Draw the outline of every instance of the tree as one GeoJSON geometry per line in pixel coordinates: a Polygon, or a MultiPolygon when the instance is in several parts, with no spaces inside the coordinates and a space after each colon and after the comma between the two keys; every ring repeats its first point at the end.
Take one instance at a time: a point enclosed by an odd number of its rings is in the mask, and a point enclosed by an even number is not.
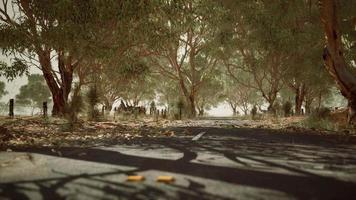
{"type": "Polygon", "coordinates": [[[159,14],[156,18],[157,24],[159,24],[158,35],[161,41],[152,48],[150,47],[142,54],[150,56],[152,63],[156,70],[175,81],[180,90],[181,95],[184,99],[189,109],[189,116],[193,118],[196,114],[196,99],[200,85],[205,81],[215,66],[217,60],[212,54],[215,48],[212,48],[214,36],[213,28],[219,13],[218,7],[215,7],[214,1],[170,1],[162,4],[159,14]]]}
{"type": "Polygon", "coordinates": [[[5,95],[8,93],[5,89],[5,83],[1,81],[0,82],[0,99],[5,95]]]}
{"type": "MultiPolygon", "coordinates": [[[[326,69],[336,82],[343,96],[348,100],[349,114],[348,118],[348,122],[351,123],[356,114],[356,77],[348,68],[348,64],[345,59],[344,52],[344,46],[342,40],[343,36],[340,27],[340,21],[339,8],[338,3],[334,0],[321,0],[320,11],[321,18],[321,22],[323,26],[326,38],[326,46],[324,50],[323,58],[325,63],[326,69]]],[[[355,18],[354,13],[347,17],[341,20],[349,22],[349,26],[355,27],[355,18]]],[[[356,7],[351,1],[345,6],[350,6],[354,8],[356,7]]],[[[354,41],[348,41],[352,43],[354,41]]]]}
{"type": "Polygon", "coordinates": [[[133,106],[137,106],[141,101],[145,100],[149,101],[155,99],[155,87],[156,83],[159,78],[152,75],[148,66],[147,62],[144,58],[140,57],[134,52],[126,52],[126,54],[116,61],[109,64],[104,63],[103,65],[108,65],[102,67],[100,71],[93,76],[98,77],[97,84],[100,91],[101,96],[101,100],[108,109],[111,110],[112,104],[117,100],[121,98],[125,103],[127,105],[133,106]]]}
{"type": "Polygon", "coordinates": [[[224,90],[225,100],[229,105],[233,111],[233,115],[237,115],[238,113],[238,109],[239,109],[245,114],[243,115],[248,115],[249,111],[254,105],[258,105],[261,103],[261,99],[256,90],[252,88],[248,87],[247,87],[236,82],[232,79],[228,77],[225,80],[224,90]]]}
{"type": "MultiPolygon", "coordinates": [[[[80,81],[83,74],[85,65],[93,60],[99,60],[105,57],[112,57],[117,56],[131,47],[139,36],[138,32],[147,33],[146,27],[142,21],[147,21],[150,8],[150,4],[140,1],[88,1],[84,2],[74,1],[35,1],[17,0],[9,4],[7,0],[2,0],[0,10],[0,47],[6,55],[14,55],[25,69],[30,66],[36,66],[41,70],[48,86],[52,94],[53,104],[52,115],[64,116],[66,106],[74,77],[74,74],[77,70],[80,81]],[[56,63],[52,60],[57,59],[56,63]]],[[[5,72],[16,72],[8,75],[18,75],[17,70],[8,70],[5,72]]],[[[12,66],[5,69],[14,69],[12,66]]]]}
{"type": "Polygon", "coordinates": [[[159,103],[167,108],[168,112],[169,112],[173,111],[176,106],[176,102],[178,102],[181,97],[179,94],[180,94],[180,90],[177,86],[176,82],[171,81],[171,79],[164,76],[160,76],[159,79],[156,79],[160,82],[157,84],[155,89],[159,99],[159,103]]]}
{"type": "Polygon", "coordinates": [[[31,112],[33,116],[33,113],[35,108],[42,109],[42,103],[46,101],[47,102],[49,102],[51,96],[50,92],[47,87],[44,78],[40,75],[38,74],[28,75],[28,82],[27,84],[20,87],[20,92],[15,98],[17,103],[20,104],[25,105],[30,105],[32,112],[31,112]]]}
{"type": "Polygon", "coordinates": [[[280,22],[283,17],[284,13],[280,12],[281,6],[279,1],[278,3],[263,1],[243,2],[237,1],[235,2],[229,1],[225,6],[228,11],[225,22],[221,25],[221,37],[223,42],[221,59],[227,67],[229,73],[238,84],[257,90],[268,104],[268,110],[273,112],[274,104],[278,96],[278,92],[283,88],[283,78],[286,74],[289,68],[285,63],[288,58],[293,55],[284,50],[289,36],[288,33],[280,22]],[[248,80],[236,76],[240,74],[246,74],[248,80]]]}
{"type": "Polygon", "coordinates": [[[212,107],[217,106],[219,102],[223,99],[223,85],[221,81],[222,80],[219,80],[220,76],[218,71],[215,71],[217,72],[213,72],[214,76],[212,76],[202,83],[197,92],[196,99],[196,105],[198,112],[199,117],[204,115],[206,110],[208,110],[212,107]]]}

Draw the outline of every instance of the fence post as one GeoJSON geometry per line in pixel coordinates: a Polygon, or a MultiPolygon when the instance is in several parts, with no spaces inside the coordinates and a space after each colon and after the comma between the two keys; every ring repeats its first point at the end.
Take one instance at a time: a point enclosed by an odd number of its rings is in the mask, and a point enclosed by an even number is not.
{"type": "Polygon", "coordinates": [[[46,118],[47,118],[48,108],[46,100],[44,103],[43,101],[43,117],[46,118]]]}
{"type": "Polygon", "coordinates": [[[102,116],[106,116],[105,115],[106,106],[104,104],[102,107],[102,116]]]}
{"type": "Polygon", "coordinates": [[[10,99],[9,104],[9,115],[12,119],[14,116],[14,99],[10,99]]]}

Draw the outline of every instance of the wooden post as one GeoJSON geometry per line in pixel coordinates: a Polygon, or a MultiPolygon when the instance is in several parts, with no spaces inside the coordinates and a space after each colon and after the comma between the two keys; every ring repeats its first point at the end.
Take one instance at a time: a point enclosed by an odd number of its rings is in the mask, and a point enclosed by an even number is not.
{"type": "Polygon", "coordinates": [[[12,119],[14,116],[14,99],[10,99],[9,104],[9,115],[12,119]]]}
{"type": "Polygon", "coordinates": [[[166,119],[167,117],[167,109],[164,109],[163,114],[163,118],[166,119]]]}
{"type": "Polygon", "coordinates": [[[117,112],[118,112],[118,108],[116,107],[114,107],[114,120],[115,120],[117,112]]]}
{"type": "Polygon", "coordinates": [[[43,101],[43,117],[46,118],[47,118],[48,108],[46,100],[44,103],[43,101]]]}
{"type": "Polygon", "coordinates": [[[104,104],[102,107],[102,116],[106,116],[105,115],[106,106],[104,104]]]}

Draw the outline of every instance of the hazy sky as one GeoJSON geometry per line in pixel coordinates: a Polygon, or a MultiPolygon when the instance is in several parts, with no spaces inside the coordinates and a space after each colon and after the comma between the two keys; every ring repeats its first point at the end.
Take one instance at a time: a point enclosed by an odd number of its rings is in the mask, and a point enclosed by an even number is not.
{"type": "MultiPolygon", "coordinates": [[[[8,82],[5,77],[1,77],[0,75],[0,81],[2,81],[6,83],[6,89],[8,92],[8,94],[3,97],[2,97],[0,101],[5,102],[7,102],[10,98],[14,98],[19,92],[19,88],[27,83],[27,78],[25,74],[23,77],[19,77],[12,81],[10,81],[8,82]]],[[[9,64],[11,64],[11,58],[1,54],[0,52],[0,60],[9,64]]],[[[40,71],[38,69],[34,68],[30,68],[30,73],[40,73],[40,71]]]]}

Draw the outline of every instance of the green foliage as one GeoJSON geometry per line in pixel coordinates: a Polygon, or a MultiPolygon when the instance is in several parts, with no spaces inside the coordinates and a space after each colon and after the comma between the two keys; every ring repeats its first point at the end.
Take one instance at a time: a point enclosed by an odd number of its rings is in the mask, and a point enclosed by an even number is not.
{"type": "Polygon", "coordinates": [[[64,124],[62,128],[63,128],[63,131],[73,131],[73,130],[79,122],[78,116],[80,112],[82,112],[84,107],[84,103],[82,95],[80,92],[80,88],[77,84],[74,88],[73,93],[71,97],[71,99],[66,105],[65,119],[67,120],[67,123],[64,124]]]}
{"type": "Polygon", "coordinates": [[[301,126],[307,128],[322,130],[327,130],[336,131],[340,128],[338,124],[332,121],[330,115],[331,117],[331,111],[330,109],[325,107],[321,107],[320,109],[316,109],[312,111],[311,115],[309,116],[301,122],[301,126]]]}
{"type": "Polygon", "coordinates": [[[219,80],[220,78],[220,73],[216,70],[213,74],[208,77],[205,78],[204,82],[202,82],[197,92],[196,99],[197,109],[198,107],[199,112],[203,112],[202,115],[205,110],[209,110],[212,107],[216,106],[224,99],[223,92],[222,87],[223,89],[223,84],[221,80],[219,80]]]}
{"type": "Polygon", "coordinates": [[[291,116],[292,112],[292,105],[290,101],[286,101],[283,105],[284,116],[287,117],[291,116]]]}
{"type": "Polygon", "coordinates": [[[42,109],[43,101],[47,101],[49,104],[51,95],[48,88],[42,75],[36,74],[31,74],[33,75],[28,75],[28,82],[27,84],[20,87],[20,92],[15,98],[17,103],[21,105],[31,106],[33,108],[31,109],[37,108],[42,109]]]}
{"type": "Polygon", "coordinates": [[[87,115],[89,120],[97,121],[99,119],[99,115],[100,115],[99,111],[96,106],[99,102],[99,93],[96,86],[95,85],[91,87],[90,87],[86,95],[87,99],[87,115]]]}
{"type": "Polygon", "coordinates": [[[300,125],[303,127],[313,129],[321,130],[325,130],[338,131],[339,129],[338,124],[334,124],[336,123],[327,118],[321,118],[313,116],[310,116],[303,120],[300,125]]]}
{"type": "MultiPolygon", "coordinates": [[[[90,88],[87,94],[89,118],[95,119],[95,106],[101,102],[110,107],[114,101],[120,98],[134,107],[143,102],[149,102],[159,97],[159,103],[172,110],[177,109],[177,100],[186,104],[182,110],[195,109],[206,110],[224,100],[230,104],[235,111],[237,106],[247,114],[251,109],[257,111],[256,104],[269,103],[271,108],[276,108],[278,102],[286,102],[282,107],[286,116],[290,114],[291,104],[286,101],[294,97],[298,87],[305,86],[305,106],[312,107],[318,98],[321,106],[331,92],[332,82],[323,68],[323,61],[321,57],[324,40],[323,32],[320,26],[319,5],[305,1],[266,0],[250,1],[226,0],[222,1],[208,0],[164,1],[125,0],[121,1],[105,0],[101,1],[13,1],[10,9],[26,11],[7,16],[3,7],[0,22],[0,46],[2,53],[16,57],[10,66],[0,61],[0,76],[5,76],[9,81],[28,72],[28,67],[39,61],[39,67],[46,75],[47,83],[54,83],[51,88],[59,87],[58,91],[69,91],[72,87],[64,81],[72,79],[71,69],[83,84],[95,82],[95,88],[90,88]],[[64,62],[44,62],[57,57],[64,62]],[[223,67],[229,68],[224,72],[223,67]],[[227,78],[224,73],[230,74],[227,78]],[[70,87],[61,88],[66,85],[70,87]]],[[[354,14],[355,6],[352,0],[346,0],[339,3],[345,55],[351,69],[355,72],[355,45],[356,35],[354,14]]],[[[34,101],[41,106],[43,100],[29,100],[29,94],[20,94],[19,102],[30,104],[34,101]]],[[[22,93],[29,93],[30,87],[22,87],[22,93]]],[[[73,101],[77,98],[75,93],[73,101]]]]}
{"type": "Polygon", "coordinates": [[[6,86],[4,82],[0,81],[0,99],[5,95],[8,93],[5,89],[5,85],[6,86]]]}
{"type": "Polygon", "coordinates": [[[255,119],[257,114],[257,107],[258,106],[254,105],[251,110],[251,113],[252,119],[255,119]]]}
{"type": "Polygon", "coordinates": [[[154,114],[156,110],[156,105],[154,101],[153,100],[150,104],[150,115],[154,115],[154,114]]]}
{"type": "MultiPolygon", "coordinates": [[[[224,88],[223,92],[225,99],[225,100],[230,106],[233,110],[237,111],[237,107],[241,109],[245,115],[248,115],[248,111],[252,108],[252,105],[259,105],[262,103],[261,98],[258,94],[256,90],[256,89],[248,87],[244,86],[246,85],[239,84],[239,82],[235,81],[230,77],[226,77],[225,80],[223,88],[224,88]]],[[[241,75],[241,79],[244,79],[243,75],[241,75]]],[[[240,79],[240,76],[235,77],[240,79]]]]}
{"type": "Polygon", "coordinates": [[[9,65],[2,61],[0,61],[0,76],[5,76],[8,80],[12,81],[13,80],[17,77],[19,76],[23,76],[24,74],[29,75],[28,66],[23,63],[20,59],[15,58],[13,63],[10,65],[9,65]]]}
{"type": "Polygon", "coordinates": [[[331,111],[330,109],[325,107],[321,107],[321,108],[313,110],[312,114],[311,115],[312,117],[322,119],[326,119],[330,117],[331,111]]]}

